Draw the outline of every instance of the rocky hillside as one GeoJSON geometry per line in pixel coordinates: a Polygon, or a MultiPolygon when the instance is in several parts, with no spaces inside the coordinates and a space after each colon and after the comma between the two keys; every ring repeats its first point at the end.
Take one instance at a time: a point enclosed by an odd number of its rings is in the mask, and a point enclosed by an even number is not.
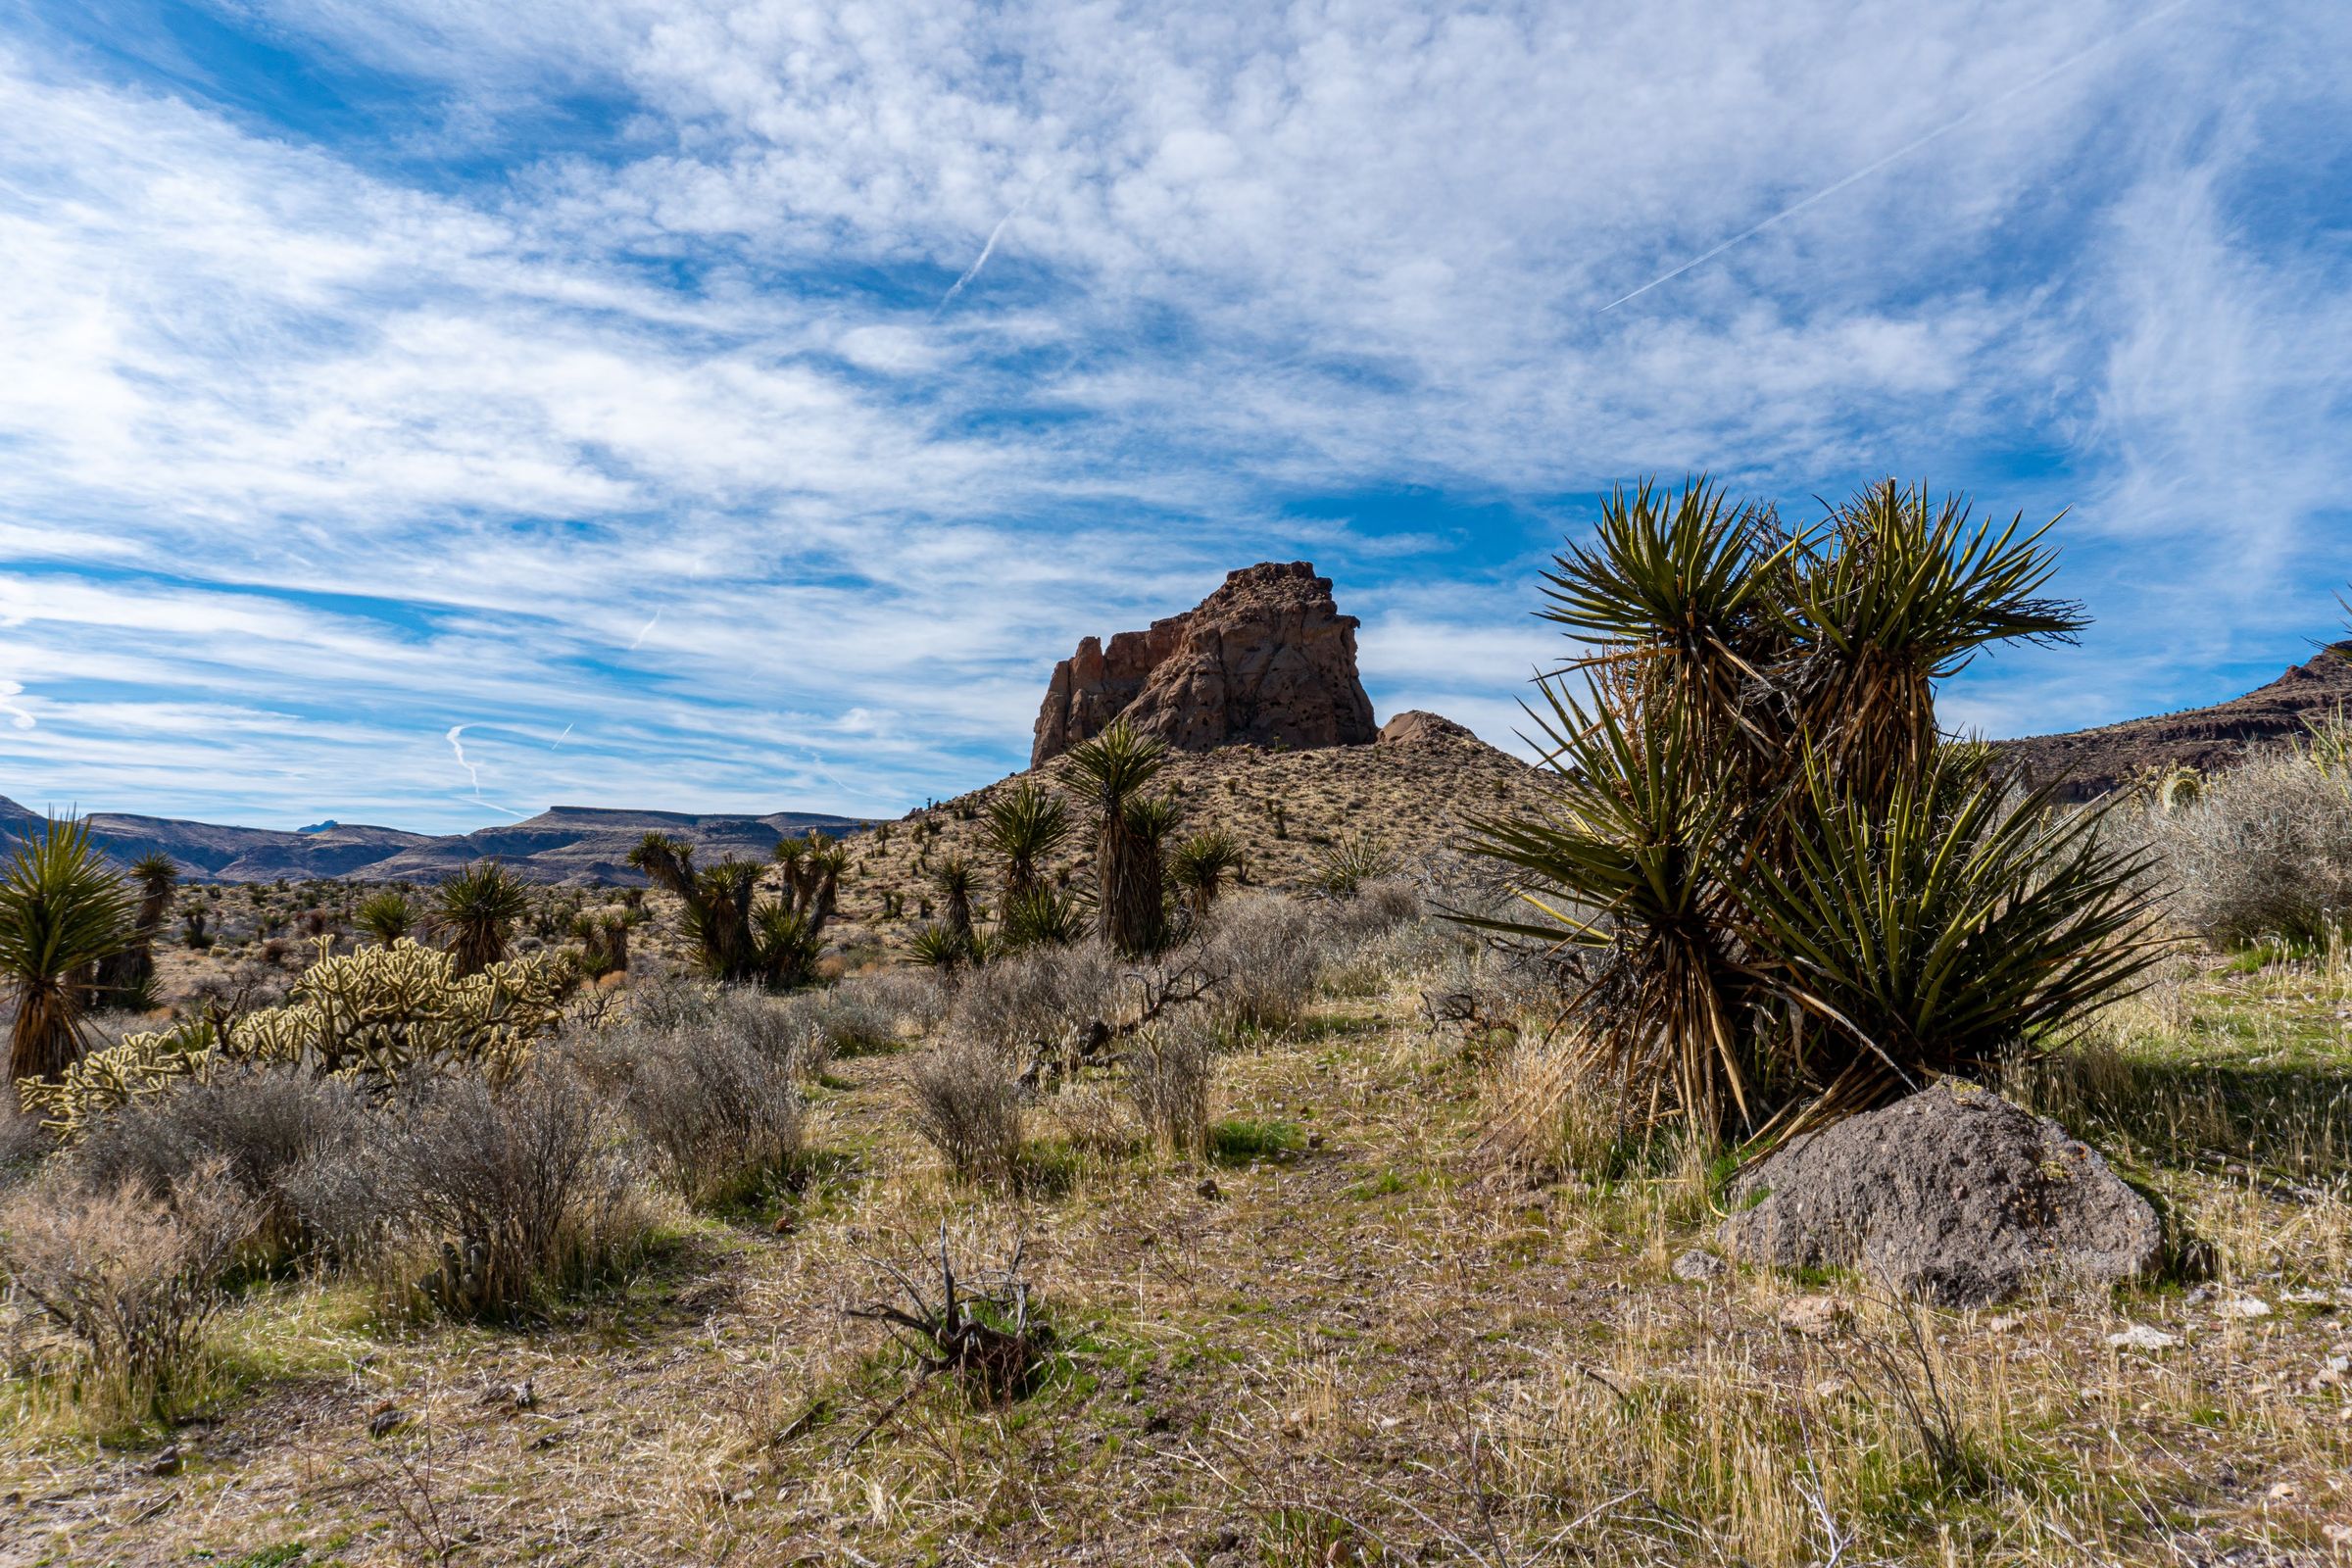
{"type": "MultiPolygon", "coordinates": [[[[528,880],[551,883],[642,885],[646,879],[625,864],[627,855],[648,830],[659,829],[692,840],[708,859],[729,853],[764,858],[779,838],[818,831],[836,835],[864,827],[862,819],[784,811],[756,816],[558,807],[527,819],[464,835],[426,835],[374,826],[332,824],[299,832],[236,827],[121,813],[97,812],[86,817],[96,842],[113,860],[124,864],[148,853],[168,854],[180,865],[186,881],[247,882],[333,877],[364,881],[435,881],[473,860],[495,856],[528,880]]],[[[39,813],[0,797],[0,838],[15,838],[42,822],[39,813]]]]}
{"type": "Polygon", "coordinates": [[[2062,780],[2067,797],[2077,800],[2094,799],[2145,775],[2184,765],[2208,772],[2235,764],[2252,749],[2284,743],[2305,734],[2307,725],[2352,704],[2352,643],[2338,643],[2253,692],[2222,704],[2071,733],[2000,742],[2001,750],[2037,780],[2062,780]]]}
{"type": "MultiPolygon", "coordinates": [[[[1156,787],[1174,792],[1185,812],[1178,839],[1213,827],[1233,832],[1249,857],[1250,885],[1297,888],[1312,880],[1321,853],[1343,836],[1367,834],[1393,853],[1401,871],[1448,876],[1466,868],[1459,845],[1473,818],[1539,808],[1545,797],[1544,774],[1435,713],[1405,712],[1392,718],[1373,744],[1297,751],[1242,745],[1173,755],[1156,787]]],[[[959,854],[974,865],[992,896],[997,864],[983,844],[984,808],[989,797],[1025,777],[1057,787],[1062,765],[1052,761],[891,824],[888,834],[859,836],[855,869],[844,890],[844,915],[887,930],[919,922],[922,900],[936,898],[931,872],[946,858],[959,854]],[[885,894],[897,895],[903,910],[897,922],[882,917],[885,894]]],[[[1083,886],[1092,873],[1091,834],[1081,832],[1048,869],[1083,886]]]]}

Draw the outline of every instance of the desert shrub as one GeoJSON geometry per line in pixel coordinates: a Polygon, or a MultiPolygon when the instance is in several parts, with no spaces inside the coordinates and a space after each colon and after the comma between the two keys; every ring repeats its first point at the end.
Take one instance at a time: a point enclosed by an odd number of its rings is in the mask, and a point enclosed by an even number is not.
{"type": "Polygon", "coordinates": [[[38,1118],[16,1109],[12,1097],[0,1095],[0,1192],[13,1188],[30,1180],[55,1145],[53,1137],[40,1126],[38,1118]]]}
{"type": "Polygon", "coordinates": [[[906,1075],[916,1131],[941,1154],[954,1174],[964,1180],[1005,1179],[1013,1172],[1022,1140],[1023,1122],[1020,1091],[1006,1057],[1001,1053],[967,1039],[954,1039],[919,1055],[910,1064],[906,1075]]]}
{"type": "Polygon", "coordinates": [[[2149,816],[2149,827],[2174,885],[2174,910],[2182,923],[2215,944],[2237,948],[2269,937],[2318,947],[2352,921],[2352,784],[2330,775],[2304,750],[2284,750],[2255,757],[2237,770],[2209,781],[2192,804],[2149,816]]]}
{"type": "Polygon", "coordinates": [[[91,1190],[110,1191],[131,1186],[151,1199],[164,1200],[200,1170],[218,1169],[253,1207],[259,1243],[272,1255],[293,1255],[306,1248],[299,1212],[287,1190],[288,1179],[307,1162],[358,1139],[366,1105],[357,1085],[287,1068],[241,1065],[218,1070],[205,1081],[179,1084],[172,1092],[139,1099],[98,1124],[74,1152],[73,1168],[91,1190]]]}
{"type": "Polygon", "coordinates": [[[710,1207],[744,1200],[784,1168],[800,1148],[804,1112],[792,1054],[763,1050],[746,1035],[707,1025],[657,1038],[639,1056],[622,1102],[625,1113],[659,1159],[665,1179],[687,1200],[710,1207]]]}
{"type": "Polygon", "coordinates": [[[375,1230],[366,1210],[380,1207],[383,1230],[433,1254],[434,1264],[416,1286],[439,1310],[466,1317],[512,1317],[564,1291],[611,1276],[642,1250],[652,1230],[625,1153],[611,1136],[595,1095],[568,1063],[553,1058],[533,1061],[502,1087],[463,1074],[418,1087],[386,1111],[363,1159],[322,1171],[316,1164],[306,1197],[338,1204],[337,1228],[356,1239],[375,1230]],[[368,1183],[371,1164],[374,1204],[353,1182],[368,1183]]]}
{"type": "Polygon", "coordinates": [[[1275,1031],[1295,1023],[1313,998],[1324,954],[1324,933],[1315,912],[1299,902],[1262,893],[1222,900],[1200,945],[1200,962],[1220,979],[1213,999],[1219,1017],[1232,1026],[1275,1031]]]}
{"type": "Polygon", "coordinates": [[[1194,1011],[1149,1023],[1135,1036],[1128,1054],[1128,1085],[1138,1115],[1161,1151],[1182,1158],[1203,1158],[1207,1148],[1215,1036],[1207,1021],[1194,1011]]]}
{"type": "Polygon", "coordinates": [[[926,977],[897,971],[846,978],[833,987],[800,994],[789,1003],[803,1020],[806,1033],[816,1046],[816,1060],[877,1050],[897,1042],[903,1031],[925,1032],[943,1017],[947,1000],[939,987],[926,977]]]}
{"type": "Polygon", "coordinates": [[[222,1302],[218,1279],[252,1229],[253,1209],[217,1163],[186,1170],[160,1199],[134,1180],[93,1191],[78,1188],[61,1172],[16,1191],[0,1213],[0,1260],[17,1294],[80,1343],[99,1376],[135,1404],[165,1409],[193,1375],[206,1325],[222,1302]]]}
{"type": "Polygon", "coordinates": [[[1121,970],[1103,947],[1091,943],[1015,955],[968,974],[956,992],[945,1025],[953,1037],[1007,1054],[1032,1054],[1036,1047],[1056,1043],[1094,1019],[1105,1017],[1115,1006],[1121,970]]]}

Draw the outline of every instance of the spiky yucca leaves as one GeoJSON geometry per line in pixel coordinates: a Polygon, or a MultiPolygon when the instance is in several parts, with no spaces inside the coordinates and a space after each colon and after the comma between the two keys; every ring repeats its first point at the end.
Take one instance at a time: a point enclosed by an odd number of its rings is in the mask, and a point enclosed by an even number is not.
{"type": "Polygon", "coordinates": [[[1585,670],[1620,710],[1639,703],[1671,701],[1690,708],[1699,725],[1733,743],[1770,749],[1779,739],[1753,699],[1755,685],[1786,646],[1783,607],[1801,541],[1784,536],[1769,510],[1735,505],[1703,477],[1690,480],[1670,499],[1644,481],[1631,497],[1619,488],[1607,499],[1592,544],[1569,546],[1544,575],[1543,617],[1558,624],[1594,650],[1568,666],[1585,670]]]}
{"type": "Polygon", "coordinates": [[[132,906],[128,894],[92,842],[86,822],[49,819],[38,834],[20,838],[0,872],[0,977],[6,980],[16,1011],[10,1039],[9,1078],[14,1081],[59,1073],[80,1055],[89,979],[93,968],[131,941],[132,906]]]}
{"type": "Polygon", "coordinates": [[[957,931],[945,923],[931,922],[919,927],[907,940],[906,962],[933,970],[949,978],[962,966],[973,959],[974,946],[969,934],[957,931]]]}
{"type": "Polygon", "coordinates": [[[970,863],[960,855],[951,855],[934,868],[933,879],[942,896],[946,924],[968,944],[974,931],[971,896],[976,876],[970,863]]]}
{"type": "Polygon", "coordinates": [[[1219,897],[1226,875],[1240,873],[1248,862],[1240,842],[1225,829],[1210,829],[1194,835],[1178,846],[1168,859],[1170,878],[1185,892],[1196,918],[1205,917],[1219,897]]]}
{"type": "Polygon", "coordinates": [[[1819,759],[1810,769],[1787,866],[1760,865],[1739,890],[1767,979],[1816,1026],[1790,1040],[1786,1056],[1801,1076],[1800,1096],[1767,1135],[1797,1131],[1921,1086],[1928,1076],[1968,1072],[2065,1032],[2092,1009],[2131,990],[2171,946],[2156,933],[2161,916],[2147,851],[2119,848],[2100,834],[2104,806],[2062,814],[2050,790],[2015,792],[1977,748],[1940,748],[1918,777],[1901,777],[1883,806],[1854,788],[1834,786],[1819,759]]]}
{"type": "Polygon", "coordinates": [[[1163,932],[1161,862],[1156,844],[1139,836],[1130,808],[1143,799],[1142,792],[1165,767],[1169,749],[1163,741],[1142,735],[1121,718],[1093,739],[1070,749],[1062,760],[1066,785],[1085,800],[1097,814],[1098,923],[1104,942],[1121,955],[1140,956],[1153,952],[1163,932]]]}
{"type": "Polygon", "coordinates": [[[435,917],[448,934],[447,945],[460,976],[470,975],[506,958],[511,926],[529,911],[529,894],[522,880],[494,859],[471,863],[444,881],[434,893],[435,917]]]}
{"type": "Polygon", "coordinates": [[[388,948],[412,933],[416,922],[416,909],[407,897],[396,889],[385,888],[370,895],[361,903],[354,914],[354,923],[381,947],[388,948]]]}
{"type": "Polygon", "coordinates": [[[1602,958],[1579,1003],[1591,1010],[1581,1049],[1595,1079],[1646,1096],[1646,1118],[1684,1113],[1714,1130],[1734,1113],[1744,1123],[1755,1119],[1751,1091],[1760,1065],[1744,1025],[1752,991],[1737,922],[1738,906],[1722,875],[1724,847],[1740,841],[1743,801],[1729,785],[1733,763],[1685,706],[1647,703],[1622,717],[1604,703],[1590,713],[1554,681],[1541,686],[1551,711],[1539,717],[1557,785],[1545,815],[1483,820],[1473,826],[1471,848],[1513,868],[1520,897],[1539,919],[1471,921],[1483,927],[1552,944],[1601,949],[1602,958]]]}
{"type": "Polygon", "coordinates": [[[1042,884],[1004,898],[997,927],[997,941],[1004,951],[1015,952],[1038,947],[1067,947],[1082,939],[1086,920],[1076,896],[1042,884]]]}
{"type": "Polygon", "coordinates": [[[171,906],[178,880],[178,868],[170,856],[157,852],[140,857],[130,867],[130,881],[140,889],[130,934],[124,946],[99,962],[96,989],[105,1006],[143,1011],[157,1005],[153,946],[171,906]]]}
{"type": "Polygon", "coordinates": [[[1985,645],[1999,641],[2067,642],[2088,622],[2078,604],[2041,597],[2058,560],[2042,542],[2053,523],[2026,531],[2021,514],[2005,525],[1973,524],[1965,498],[1931,499],[1924,485],[1904,488],[1889,480],[1859,494],[1831,514],[1823,548],[1810,551],[1783,621],[1791,648],[1777,681],[1810,749],[1821,754],[1835,781],[1871,802],[1886,801],[1902,782],[1922,777],[1940,739],[1935,716],[1934,682],[1956,673],[1985,645]]]}
{"type": "Polygon", "coordinates": [[[985,807],[984,839],[1004,862],[1003,889],[1009,898],[1039,885],[1041,864],[1067,842],[1074,832],[1066,802],[1032,779],[1023,779],[991,798],[985,807]]]}
{"type": "Polygon", "coordinates": [[[760,983],[770,991],[789,991],[807,986],[815,979],[817,961],[822,950],[822,939],[810,913],[791,908],[781,902],[771,900],[760,903],[754,911],[754,963],[760,983]]]}
{"type": "Polygon", "coordinates": [[[1353,898],[1365,882],[1388,876],[1397,867],[1396,858],[1384,842],[1366,831],[1342,835],[1316,852],[1314,881],[1318,890],[1332,899],[1353,898]]]}

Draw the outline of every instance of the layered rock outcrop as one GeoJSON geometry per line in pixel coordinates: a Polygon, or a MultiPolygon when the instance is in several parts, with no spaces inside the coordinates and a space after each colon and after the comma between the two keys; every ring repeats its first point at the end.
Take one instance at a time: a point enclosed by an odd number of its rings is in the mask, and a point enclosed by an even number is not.
{"type": "Polygon", "coordinates": [[[1189,752],[1235,744],[1281,745],[1298,749],[1370,744],[1377,736],[1371,705],[1356,670],[1355,618],[1338,612],[1330,581],[1300,563],[1263,564],[1235,571],[1196,609],[1155,622],[1146,631],[1117,633],[1106,647],[1097,638],[1084,638],[1074,656],[1056,664],[1035,730],[1031,765],[1044,762],[1125,717],[1138,729],[1189,752]]]}

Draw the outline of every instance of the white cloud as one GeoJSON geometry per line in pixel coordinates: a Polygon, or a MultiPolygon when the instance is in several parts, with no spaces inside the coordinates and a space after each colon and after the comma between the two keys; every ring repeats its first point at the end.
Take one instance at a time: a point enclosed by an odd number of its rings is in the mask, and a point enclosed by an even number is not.
{"type": "MultiPolygon", "coordinates": [[[[326,4],[251,6],[275,28],[423,85],[406,140],[314,144],[168,92],[99,84],[29,45],[0,60],[0,441],[5,669],[40,692],[39,749],[6,756],[27,790],[178,800],[188,775],[132,755],[213,757],[220,789],[310,816],[349,778],[405,820],[450,820],[445,731],[462,719],[510,797],[884,808],[969,783],[1019,757],[1044,668],[1075,639],[1181,609],[1241,562],[1312,551],[1366,621],[1365,674],[1385,706],[1440,706],[1502,739],[1528,663],[1544,657],[1522,539],[1451,563],[1442,525],[1406,554],[1361,524],[1291,518],[1285,498],[1406,485],[1538,499],[1700,466],[1789,499],[1884,468],[1960,483],[1986,455],[2048,454],[2000,507],[2079,504],[2077,539],[2160,542],[2172,564],[2092,548],[2069,590],[2164,616],[2167,636],[2210,659],[2247,658],[2311,615],[2314,547],[2339,528],[2351,319],[2337,252],[2233,210],[2249,170],[2298,169],[2284,126],[2344,127],[2345,89],[2316,64],[2352,24],[2311,0],[2268,20],[2129,0],[1992,0],[1937,8],[1507,5],[1469,15],[1399,3],[1177,13],[907,0],[848,9],[778,0],[326,4]],[[614,105],[608,144],[536,159],[501,139],[556,96],[614,105]],[[1904,147],[1905,156],[1603,316],[1631,288],[1904,147]],[[443,150],[507,168],[469,184],[430,163],[443,150]]],[[[1983,715],[2117,716],[2165,674],[2130,637],[2071,657],[2031,655],[1972,676],[1956,703],[1983,715]]]]}

